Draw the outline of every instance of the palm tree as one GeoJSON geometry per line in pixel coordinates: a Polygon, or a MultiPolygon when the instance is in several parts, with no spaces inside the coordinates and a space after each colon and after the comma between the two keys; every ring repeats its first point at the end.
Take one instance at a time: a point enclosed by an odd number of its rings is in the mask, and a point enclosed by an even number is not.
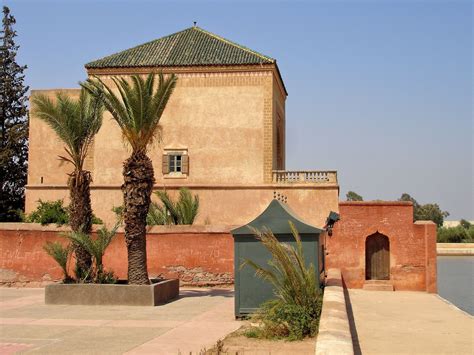
{"type": "Polygon", "coordinates": [[[123,215],[125,226],[125,235],[128,257],[128,280],[130,284],[149,284],[147,268],[146,245],[146,220],[151,200],[151,195],[154,182],[154,172],[151,159],[147,156],[147,147],[154,139],[158,133],[159,121],[176,84],[177,77],[173,74],[165,78],[161,72],[159,76],[159,82],[155,90],[155,74],[151,73],[145,79],[137,75],[131,76],[131,83],[123,78],[114,77],[112,79],[118,91],[118,95],[99,78],[89,79],[80,85],[103,103],[121,129],[123,136],[132,148],[131,156],[124,162],[123,169],[124,182],[122,188],[124,199],[124,208],[123,215]]]}
{"type": "MultiPolygon", "coordinates": [[[[82,89],[79,99],[75,100],[62,93],[57,93],[55,102],[45,95],[35,95],[32,100],[35,114],[49,125],[63,142],[66,156],[59,156],[59,159],[73,166],[73,171],[69,174],[68,185],[70,192],[70,225],[72,230],[90,235],[92,227],[92,212],[90,194],[91,173],[84,169],[84,162],[91,144],[102,124],[103,108],[102,103],[82,89]]],[[[79,279],[88,274],[91,266],[91,256],[86,250],[76,244],[74,249],[76,256],[76,272],[79,279]]]]}

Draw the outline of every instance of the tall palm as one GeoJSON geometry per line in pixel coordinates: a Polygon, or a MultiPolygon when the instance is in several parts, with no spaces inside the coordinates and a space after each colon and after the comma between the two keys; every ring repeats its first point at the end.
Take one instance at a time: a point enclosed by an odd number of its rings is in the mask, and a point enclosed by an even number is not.
{"type": "MultiPolygon", "coordinates": [[[[70,192],[70,226],[73,231],[90,234],[92,227],[92,212],[90,194],[91,173],[84,169],[84,162],[94,137],[102,126],[103,106],[101,102],[87,93],[83,88],[78,99],[73,99],[63,93],[57,93],[55,102],[45,95],[36,95],[32,98],[34,113],[51,127],[63,142],[66,156],[59,156],[60,160],[73,165],[73,171],[69,174],[68,185],[70,192]]],[[[91,266],[91,255],[77,243],[74,248],[76,256],[76,272],[80,278],[88,274],[91,266]]]]}
{"type": "Polygon", "coordinates": [[[131,82],[117,77],[112,78],[118,92],[117,94],[99,78],[89,79],[81,85],[94,96],[101,100],[121,129],[123,136],[132,148],[131,156],[124,162],[123,169],[124,182],[122,188],[124,199],[124,208],[123,215],[125,226],[125,234],[128,256],[128,280],[130,284],[149,284],[147,268],[146,245],[146,220],[151,200],[151,195],[154,182],[154,172],[151,160],[147,155],[147,147],[154,139],[158,133],[159,121],[176,84],[177,78],[174,74],[165,77],[160,72],[157,88],[155,88],[155,74],[151,73],[145,79],[137,75],[131,77],[131,82]]]}

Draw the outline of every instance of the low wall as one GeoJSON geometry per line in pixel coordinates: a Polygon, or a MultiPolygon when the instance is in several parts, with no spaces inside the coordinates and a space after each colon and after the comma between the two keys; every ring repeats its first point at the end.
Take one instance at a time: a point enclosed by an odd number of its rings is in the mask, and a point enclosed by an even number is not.
{"type": "Polygon", "coordinates": [[[353,344],[350,327],[349,318],[347,312],[347,307],[344,294],[344,288],[342,280],[341,270],[337,269],[329,269],[327,274],[326,285],[323,298],[323,305],[316,345],[316,355],[323,355],[335,354],[342,355],[350,355],[354,354],[353,344]]]}
{"type": "MultiPolygon", "coordinates": [[[[231,226],[156,226],[150,228],[147,234],[147,248],[148,268],[150,276],[157,276],[161,274],[167,277],[178,277],[183,284],[200,285],[232,284],[234,280],[233,267],[233,239],[230,233],[231,226]]],[[[43,245],[48,241],[57,241],[68,243],[60,234],[70,230],[66,227],[42,226],[38,224],[10,223],[1,223],[0,228],[0,284],[23,286],[40,286],[62,279],[62,273],[58,265],[43,249],[43,245]]],[[[118,234],[107,250],[104,259],[105,270],[112,270],[119,278],[127,278],[127,255],[123,230],[119,230],[118,234]]],[[[71,262],[70,268],[72,272],[74,262],[71,262]]]]}
{"type": "Polygon", "coordinates": [[[436,225],[432,222],[420,221],[413,223],[413,207],[411,202],[387,201],[375,202],[339,202],[340,221],[335,224],[332,237],[327,236],[327,267],[340,269],[348,288],[362,288],[365,282],[366,244],[367,237],[377,232],[389,237],[390,259],[390,282],[396,290],[405,290],[437,292],[436,277],[436,225]]]}
{"type": "Polygon", "coordinates": [[[470,256],[474,255],[474,243],[437,243],[437,255],[444,256],[470,256]]]}

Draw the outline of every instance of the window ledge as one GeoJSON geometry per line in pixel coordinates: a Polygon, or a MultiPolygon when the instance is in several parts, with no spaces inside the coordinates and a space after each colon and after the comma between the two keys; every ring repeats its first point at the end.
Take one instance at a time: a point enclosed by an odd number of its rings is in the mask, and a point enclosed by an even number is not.
{"type": "Polygon", "coordinates": [[[185,174],[175,175],[167,174],[162,177],[165,179],[186,179],[187,177],[187,175],[185,174]]]}

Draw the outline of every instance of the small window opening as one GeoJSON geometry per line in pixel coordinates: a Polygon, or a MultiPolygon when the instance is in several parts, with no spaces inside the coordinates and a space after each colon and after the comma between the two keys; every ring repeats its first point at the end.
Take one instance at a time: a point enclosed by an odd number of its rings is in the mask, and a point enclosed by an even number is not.
{"type": "Polygon", "coordinates": [[[168,155],[169,159],[169,168],[170,172],[181,172],[182,170],[182,155],[171,154],[173,155],[168,155]]]}

